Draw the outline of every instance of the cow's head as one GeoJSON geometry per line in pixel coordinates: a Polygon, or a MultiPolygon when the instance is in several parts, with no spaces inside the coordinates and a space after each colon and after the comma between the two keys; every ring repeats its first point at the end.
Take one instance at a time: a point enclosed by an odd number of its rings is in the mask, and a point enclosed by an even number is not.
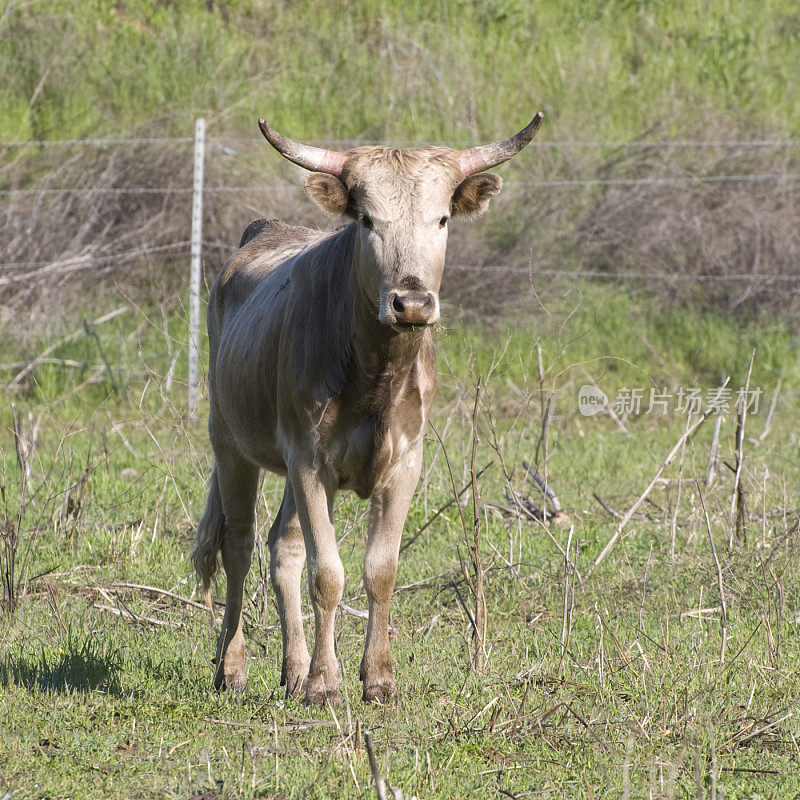
{"type": "Polygon", "coordinates": [[[438,294],[443,273],[449,219],[454,215],[476,216],[485,211],[491,198],[499,192],[503,182],[498,175],[484,172],[518,154],[532,139],[540,127],[543,116],[540,111],[521,132],[503,141],[460,151],[437,146],[408,149],[381,147],[360,147],[342,153],[294,142],[276,132],[261,118],[258,123],[265,138],[284,157],[313,173],[306,178],[305,187],[311,199],[330,215],[351,217],[359,225],[355,256],[359,287],[376,306],[379,320],[399,331],[434,324],[440,319],[438,294]]]}

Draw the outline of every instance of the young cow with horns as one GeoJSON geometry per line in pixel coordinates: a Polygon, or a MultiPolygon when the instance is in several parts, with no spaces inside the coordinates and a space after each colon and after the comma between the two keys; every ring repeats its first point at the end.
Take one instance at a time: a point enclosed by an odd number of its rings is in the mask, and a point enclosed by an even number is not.
{"type": "Polygon", "coordinates": [[[501,177],[484,171],[511,158],[530,142],[543,121],[541,112],[521,132],[504,141],[461,151],[439,146],[405,149],[361,147],[338,153],[288,140],[259,119],[262,134],[281,155],[311,172],[304,183],[308,195],[327,213],[353,221],[333,234],[261,219],[251,224],[213,286],[208,304],[210,417],[209,432],[215,458],[205,513],[198,527],[193,560],[207,592],[220,554],[227,579],[226,607],[216,653],[215,688],[241,689],[247,680],[242,622],[243,589],[254,543],[254,511],[261,468],[286,477],[282,503],[269,533],[270,573],[278,605],[283,641],[282,681],[288,694],[318,705],[339,697],[339,677],[334,645],[334,619],[345,581],[331,514],[336,491],[348,489],[371,501],[363,573],[370,612],[361,671],[364,699],[382,701],[395,695],[388,636],[390,599],[393,592],[402,530],[421,469],[423,436],[437,381],[431,329],[439,319],[439,295],[450,217],[479,215],[502,187],[501,177]],[[308,655],[301,613],[301,573],[305,562],[316,627],[313,654],[308,655]]]}

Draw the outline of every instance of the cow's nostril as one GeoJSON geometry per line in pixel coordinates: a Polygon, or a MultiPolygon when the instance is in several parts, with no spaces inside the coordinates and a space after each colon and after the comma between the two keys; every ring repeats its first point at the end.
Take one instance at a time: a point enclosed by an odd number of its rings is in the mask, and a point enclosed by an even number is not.
{"type": "Polygon", "coordinates": [[[392,306],[396,313],[401,314],[405,313],[405,306],[402,300],[398,294],[395,294],[392,300],[392,306]]]}

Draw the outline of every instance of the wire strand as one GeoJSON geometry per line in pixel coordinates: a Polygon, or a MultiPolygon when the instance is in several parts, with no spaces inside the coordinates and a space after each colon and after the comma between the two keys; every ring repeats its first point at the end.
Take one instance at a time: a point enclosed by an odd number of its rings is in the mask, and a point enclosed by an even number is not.
{"type": "MultiPolygon", "coordinates": [[[[606,149],[621,148],[749,148],[794,147],[800,145],[800,139],[752,140],[643,140],[533,140],[532,145],[538,148],[602,148],[606,149]]],[[[186,144],[194,142],[193,137],[145,137],[141,138],[101,138],[11,141],[0,142],[0,148],[51,147],[65,147],[84,146],[98,148],[123,145],[186,144]]],[[[471,146],[479,142],[475,140],[452,140],[448,142],[432,140],[407,140],[393,142],[394,146],[415,147],[430,145],[471,146]]],[[[306,143],[316,145],[374,145],[383,144],[381,140],[352,138],[312,139],[306,143]]],[[[218,143],[261,144],[259,137],[218,136],[206,138],[207,143],[218,143]]]]}
{"type": "MultiPolygon", "coordinates": [[[[656,176],[641,178],[616,178],[508,181],[504,183],[504,187],[551,187],[610,186],[663,185],[673,185],[715,183],[735,183],[773,181],[792,181],[800,179],[800,173],[758,173],[754,174],[708,176],[656,176]]],[[[117,195],[183,195],[192,194],[193,187],[62,187],[57,188],[23,189],[10,189],[0,190],[0,196],[32,196],[43,195],[54,196],[71,194],[80,195],[102,194],[117,195]]],[[[274,191],[296,191],[300,189],[292,184],[279,185],[247,186],[208,186],[203,189],[203,193],[240,193],[274,191]]]]}

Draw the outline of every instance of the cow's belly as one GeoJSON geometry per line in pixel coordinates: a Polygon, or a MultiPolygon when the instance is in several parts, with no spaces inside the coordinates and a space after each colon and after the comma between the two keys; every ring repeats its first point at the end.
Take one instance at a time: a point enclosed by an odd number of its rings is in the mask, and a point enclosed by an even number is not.
{"type": "Polygon", "coordinates": [[[222,435],[233,439],[233,444],[242,456],[260,467],[281,475],[287,474],[283,451],[278,435],[276,400],[274,388],[269,385],[268,375],[261,374],[254,380],[254,373],[245,373],[240,369],[229,369],[224,358],[217,361],[216,384],[218,388],[213,406],[212,417],[219,415],[221,424],[216,426],[222,435]]]}

